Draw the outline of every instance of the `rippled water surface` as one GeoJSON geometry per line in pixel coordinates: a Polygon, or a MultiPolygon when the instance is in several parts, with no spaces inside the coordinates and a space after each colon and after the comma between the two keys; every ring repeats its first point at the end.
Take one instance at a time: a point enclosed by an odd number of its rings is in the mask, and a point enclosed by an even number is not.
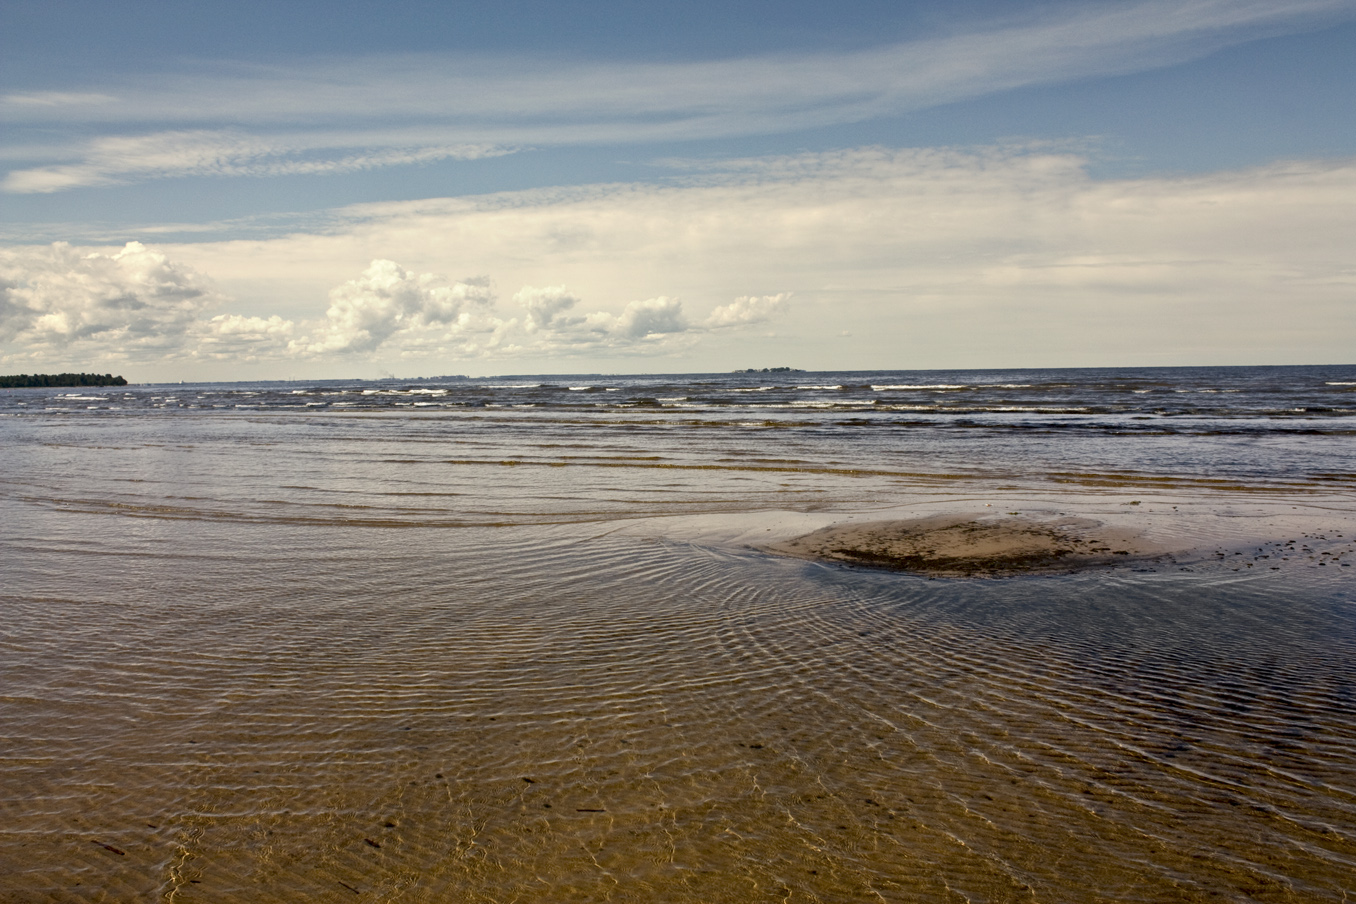
{"type": "Polygon", "coordinates": [[[966,500],[1016,487],[1096,498],[1121,491],[1294,500],[1350,512],[1356,368],[579,378],[299,386],[294,384],[20,391],[0,395],[6,469],[0,477],[0,901],[1344,901],[1356,884],[1356,605],[1344,553],[1314,544],[1304,568],[1235,570],[1228,565],[949,582],[809,563],[623,528],[635,519],[773,511],[852,512],[914,500],[966,500]]]}

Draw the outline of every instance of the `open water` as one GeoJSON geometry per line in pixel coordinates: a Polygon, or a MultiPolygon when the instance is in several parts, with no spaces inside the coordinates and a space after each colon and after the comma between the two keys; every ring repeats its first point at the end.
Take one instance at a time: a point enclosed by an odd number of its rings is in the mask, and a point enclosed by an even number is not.
{"type": "Polygon", "coordinates": [[[0,901],[1345,901],[1356,886],[1356,595],[1352,588],[1356,367],[753,374],[146,386],[0,391],[0,901]],[[1034,505],[1239,506],[1305,514],[1316,527],[1237,557],[1221,535],[1215,558],[1178,566],[994,580],[940,580],[776,558],[742,543],[693,541],[693,524],[758,524],[779,512],[808,517],[922,506],[1034,505]]]}

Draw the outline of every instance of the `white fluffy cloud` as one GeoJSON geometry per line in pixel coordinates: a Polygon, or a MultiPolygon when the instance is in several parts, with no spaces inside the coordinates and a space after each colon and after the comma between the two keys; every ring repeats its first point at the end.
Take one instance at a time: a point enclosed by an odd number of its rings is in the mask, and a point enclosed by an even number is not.
{"type": "Polygon", "coordinates": [[[331,303],[326,313],[326,323],[304,348],[310,354],[371,352],[390,340],[408,348],[451,341],[470,331],[492,331],[494,324],[484,317],[495,300],[488,278],[481,277],[455,283],[432,273],[410,273],[392,260],[374,259],[360,277],[347,281],[330,292],[331,303]]]}
{"type": "Polygon", "coordinates": [[[585,321],[580,317],[569,317],[567,313],[579,303],[580,299],[562,286],[538,287],[526,286],[514,295],[514,300],[527,311],[523,328],[529,333],[536,333],[553,329],[567,329],[585,321]]]}
{"type": "Polygon", "coordinates": [[[503,323],[500,330],[505,352],[521,355],[530,352],[601,350],[621,350],[659,343],[693,329],[684,314],[681,300],[664,296],[628,302],[618,315],[602,310],[579,315],[572,313],[582,299],[562,286],[538,287],[524,286],[513,298],[527,313],[521,324],[515,319],[503,323]]]}
{"type": "Polygon", "coordinates": [[[564,286],[541,287],[525,286],[513,298],[527,312],[521,324],[515,319],[501,324],[500,334],[505,350],[513,353],[598,350],[637,350],[665,346],[677,338],[711,330],[763,322],[786,311],[789,293],[761,297],[743,296],[728,305],[718,306],[701,324],[693,324],[686,316],[681,299],[665,296],[629,301],[617,315],[606,311],[573,314],[582,299],[564,286]]]}
{"type": "Polygon", "coordinates": [[[689,327],[682,310],[682,305],[679,299],[661,296],[647,300],[629,302],[615,322],[615,331],[630,339],[645,339],[650,337],[684,332],[689,327]]]}
{"type": "Polygon", "coordinates": [[[268,318],[235,314],[221,314],[195,326],[192,336],[193,344],[191,353],[194,357],[209,358],[221,361],[251,363],[279,358],[288,354],[295,348],[297,328],[294,322],[274,314],[268,318]]]}
{"type": "Polygon", "coordinates": [[[724,328],[764,322],[788,311],[791,293],[780,293],[772,296],[741,296],[731,303],[714,309],[704,322],[710,328],[724,328]]]}
{"type": "MultiPolygon", "coordinates": [[[[617,314],[602,310],[575,313],[582,299],[562,286],[524,287],[513,297],[525,315],[504,320],[495,313],[495,296],[488,276],[455,281],[433,272],[414,272],[389,259],[374,259],[360,275],[331,289],[325,316],[295,318],[211,312],[230,302],[196,271],[134,241],[119,250],[84,251],[62,244],[0,251],[0,361],[80,360],[150,364],[169,362],[219,362],[222,366],[336,360],[511,357],[522,358],[545,353],[592,351],[616,352],[655,347],[680,334],[700,332],[704,327],[690,325],[678,299],[664,296],[626,303],[617,314]]],[[[761,319],[782,296],[741,300],[716,311],[721,327],[761,319]]]]}
{"type": "Polygon", "coordinates": [[[220,299],[206,278],[190,268],[170,261],[165,255],[133,241],[117,252],[80,250],[63,243],[47,246],[0,249],[0,342],[5,343],[7,360],[78,356],[93,350],[97,356],[142,362],[177,353],[198,324],[204,311],[220,299]]]}

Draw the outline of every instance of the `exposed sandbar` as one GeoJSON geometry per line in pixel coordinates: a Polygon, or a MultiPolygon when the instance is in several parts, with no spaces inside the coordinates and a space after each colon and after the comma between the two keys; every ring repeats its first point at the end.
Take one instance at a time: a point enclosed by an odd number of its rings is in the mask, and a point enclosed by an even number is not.
{"type": "Polygon", "coordinates": [[[1153,559],[1166,553],[1133,529],[1111,527],[1089,518],[1063,517],[1052,520],[1034,520],[1026,518],[945,514],[915,519],[836,524],[765,548],[772,552],[818,560],[879,567],[937,577],[997,577],[1035,573],[1063,573],[1153,559]]]}

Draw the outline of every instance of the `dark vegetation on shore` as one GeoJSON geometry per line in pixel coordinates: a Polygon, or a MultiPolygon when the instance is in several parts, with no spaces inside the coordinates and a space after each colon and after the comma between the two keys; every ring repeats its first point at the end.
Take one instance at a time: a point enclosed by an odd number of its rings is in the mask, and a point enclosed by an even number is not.
{"type": "Polygon", "coordinates": [[[0,388],[61,387],[109,386],[125,386],[128,382],[121,376],[114,376],[109,374],[71,373],[62,373],[58,374],[34,374],[0,375],[0,388]]]}

